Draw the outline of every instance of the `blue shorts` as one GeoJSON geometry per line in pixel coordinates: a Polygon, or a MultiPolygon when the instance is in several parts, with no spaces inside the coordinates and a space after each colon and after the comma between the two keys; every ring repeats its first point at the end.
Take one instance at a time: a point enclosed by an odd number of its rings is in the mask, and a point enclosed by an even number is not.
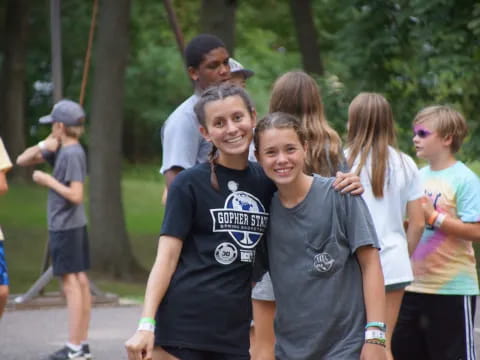
{"type": "Polygon", "coordinates": [[[54,275],[59,276],[71,273],[77,273],[86,271],[90,268],[89,247],[86,226],[60,231],[49,231],[50,239],[49,247],[52,260],[53,271],[54,275]]]}
{"type": "Polygon", "coordinates": [[[9,285],[8,271],[7,266],[5,255],[4,246],[4,242],[0,240],[0,286],[3,285],[9,285]]]}

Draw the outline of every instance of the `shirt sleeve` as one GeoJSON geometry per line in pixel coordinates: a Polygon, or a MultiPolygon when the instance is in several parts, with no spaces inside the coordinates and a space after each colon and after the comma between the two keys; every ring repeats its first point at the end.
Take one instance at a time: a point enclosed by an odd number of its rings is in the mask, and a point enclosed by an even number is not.
{"type": "Polygon", "coordinates": [[[7,152],[4,146],[2,139],[0,137],[0,171],[5,171],[5,172],[11,169],[12,165],[12,164],[9,157],[7,152]]]}
{"type": "Polygon", "coordinates": [[[82,154],[78,153],[73,153],[67,160],[65,177],[64,180],[68,183],[76,181],[84,183],[86,175],[85,162],[82,154]]]}
{"type": "Polygon", "coordinates": [[[175,237],[184,240],[186,239],[191,230],[193,222],[195,201],[194,196],[188,190],[188,185],[185,184],[183,171],[180,175],[175,178],[169,189],[165,212],[161,229],[160,235],[166,235],[175,237]]]}
{"type": "Polygon", "coordinates": [[[461,185],[458,189],[457,196],[457,214],[463,222],[480,222],[480,181],[478,177],[473,173],[468,174],[461,185]]]}
{"type": "Polygon", "coordinates": [[[372,218],[365,202],[361,196],[357,196],[346,194],[341,196],[346,196],[346,213],[342,220],[346,222],[346,235],[350,244],[350,247],[352,254],[361,246],[372,246],[379,249],[379,243],[372,218]]]}
{"type": "Polygon", "coordinates": [[[417,166],[413,160],[409,157],[405,156],[404,161],[406,169],[405,168],[407,179],[408,184],[407,189],[408,189],[407,200],[412,201],[418,199],[424,195],[421,183],[419,171],[417,166]]]}
{"type": "Polygon", "coordinates": [[[167,121],[164,128],[162,140],[162,165],[161,172],[164,173],[173,167],[180,167],[184,169],[188,169],[196,164],[197,159],[202,139],[200,133],[198,121],[193,113],[187,112],[185,113],[173,114],[167,121]]]}

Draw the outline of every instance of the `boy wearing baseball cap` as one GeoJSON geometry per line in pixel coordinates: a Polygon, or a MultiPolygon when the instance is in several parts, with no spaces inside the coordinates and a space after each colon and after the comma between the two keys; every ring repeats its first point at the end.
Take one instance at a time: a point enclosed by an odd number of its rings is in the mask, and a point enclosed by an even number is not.
{"type": "Polygon", "coordinates": [[[79,138],[84,132],[85,111],[78,103],[68,100],[61,100],[55,104],[50,115],[40,118],[39,123],[52,125],[52,132],[46,139],[33,146],[26,149],[17,159],[17,165],[26,166],[47,162],[51,164],[53,168],[52,175],[36,169],[33,173],[33,180],[38,184],[49,188],[47,207],[49,238],[49,248],[52,261],[54,275],[61,277],[62,285],[66,298],[68,312],[69,338],[64,347],[49,356],[47,360],[86,359],[91,359],[87,338],[91,308],[91,298],[89,282],[86,272],[90,266],[88,241],[86,227],[86,217],[83,203],[84,183],[86,175],[86,157],[83,149],[79,142],[79,138]]]}
{"type": "Polygon", "coordinates": [[[230,81],[237,85],[242,87],[245,88],[247,79],[254,75],[254,71],[244,68],[243,65],[236,60],[232,58],[229,58],[229,63],[231,76],[230,81]]]}

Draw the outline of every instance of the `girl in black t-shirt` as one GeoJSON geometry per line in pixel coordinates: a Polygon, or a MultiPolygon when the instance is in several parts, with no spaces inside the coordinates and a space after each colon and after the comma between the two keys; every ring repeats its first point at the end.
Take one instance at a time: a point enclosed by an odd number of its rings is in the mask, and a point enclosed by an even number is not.
{"type": "Polygon", "coordinates": [[[200,132],[213,146],[208,163],[198,165],[180,173],[170,187],[156,258],[148,280],[143,311],[138,330],[126,343],[129,359],[240,359],[249,359],[249,327],[251,316],[251,304],[250,300],[252,264],[255,257],[255,248],[262,236],[268,221],[268,207],[275,187],[265,176],[259,165],[248,161],[249,146],[252,140],[256,117],[250,98],[243,89],[232,85],[225,84],[208,89],[203,93],[195,108],[200,124],[200,132]]]}
{"type": "MultiPolygon", "coordinates": [[[[253,137],[256,115],[249,96],[242,88],[227,83],[205,90],[194,109],[200,123],[200,132],[213,146],[208,163],[200,164],[179,173],[170,187],[155,261],[148,280],[143,311],[138,330],[126,343],[129,360],[151,359],[156,360],[245,360],[249,359],[249,332],[251,316],[251,300],[252,266],[256,255],[255,250],[267,226],[269,206],[275,188],[258,164],[248,161],[249,147],[253,137]]],[[[358,177],[344,176],[343,186],[358,182],[358,177]]]]}

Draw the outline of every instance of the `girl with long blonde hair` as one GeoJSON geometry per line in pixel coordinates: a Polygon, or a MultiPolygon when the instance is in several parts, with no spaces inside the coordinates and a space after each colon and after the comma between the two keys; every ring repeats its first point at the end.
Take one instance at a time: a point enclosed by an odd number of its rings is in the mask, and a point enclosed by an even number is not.
{"type": "Polygon", "coordinates": [[[362,93],[353,99],[348,110],[348,130],[346,155],[348,164],[355,173],[359,175],[365,190],[363,197],[373,218],[381,249],[380,254],[386,289],[387,327],[386,346],[389,359],[393,359],[390,348],[392,334],[396,323],[405,288],[413,279],[409,257],[418,243],[424,228],[424,222],[421,204],[422,191],[417,166],[411,158],[397,149],[393,114],[389,103],[382,95],[375,93],[362,93]],[[409,221],[406,233],[404,227],[405,216],[409,221]]]}

